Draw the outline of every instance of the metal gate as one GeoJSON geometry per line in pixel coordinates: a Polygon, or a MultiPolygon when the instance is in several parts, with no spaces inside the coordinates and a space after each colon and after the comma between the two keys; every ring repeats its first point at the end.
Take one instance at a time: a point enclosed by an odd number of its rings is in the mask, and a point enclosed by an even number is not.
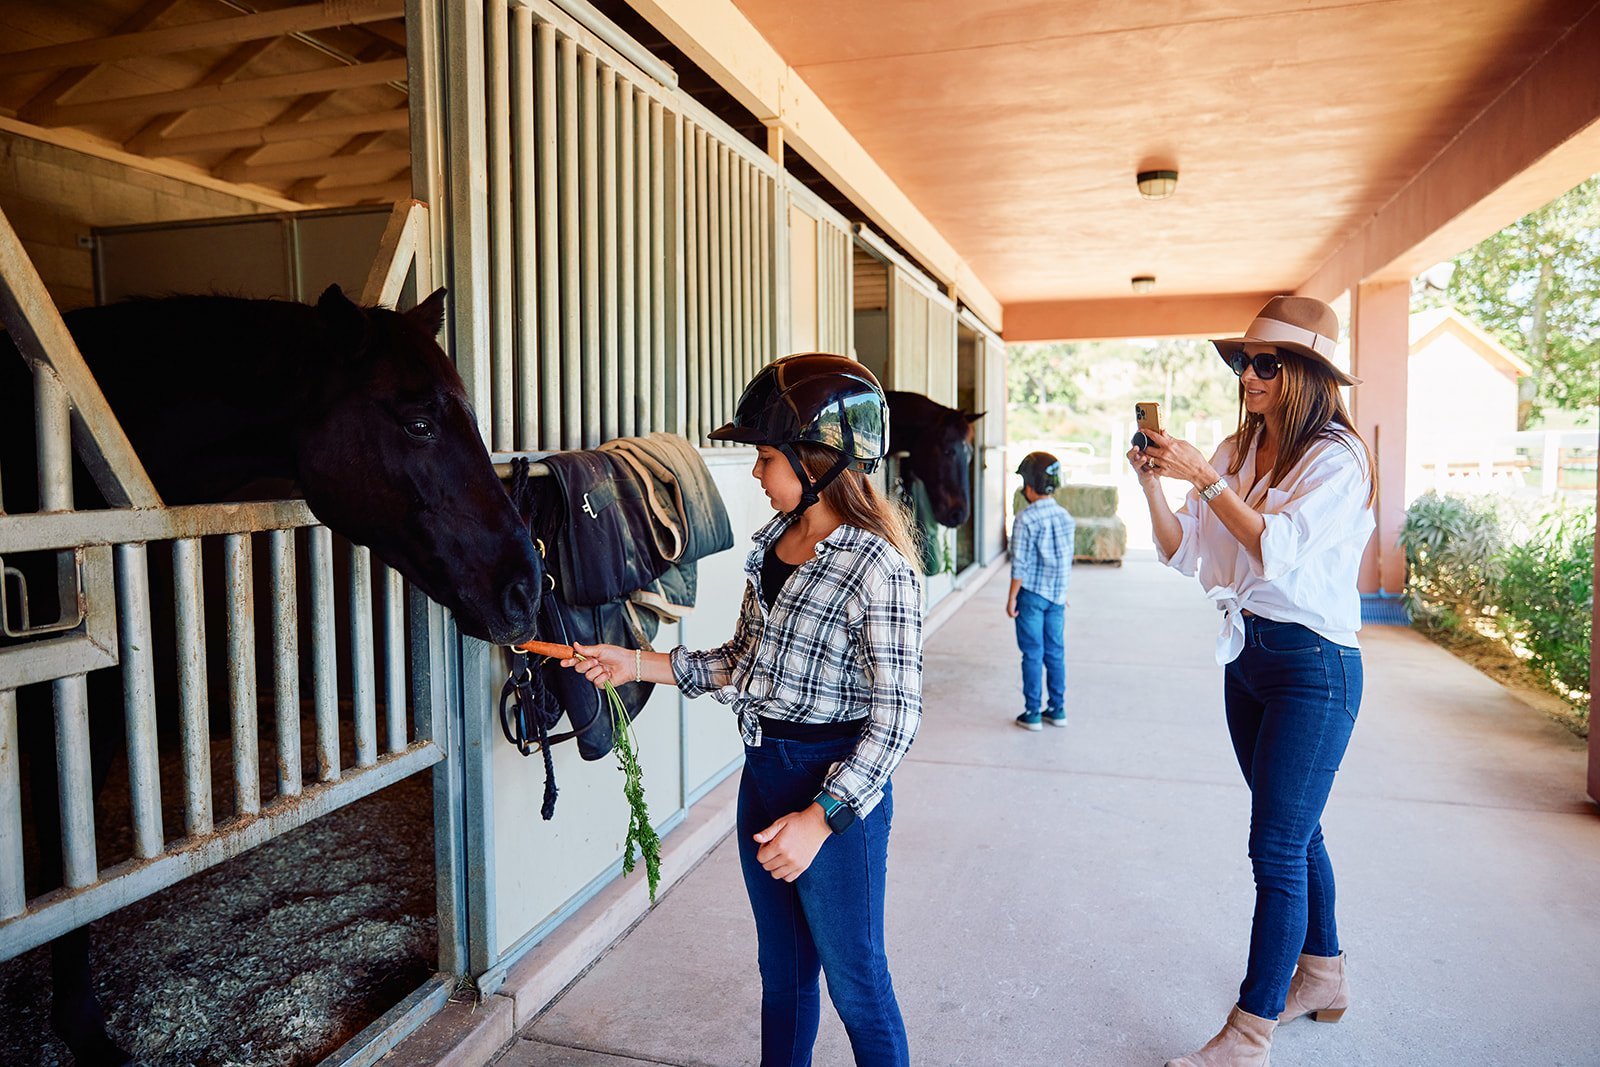
{"type": "MultiPolygon", "coordinates": [[[[443,632],[442,611],[414,592],[362,547],[349,546],[346,587],[335,591],[335,541],[301,501],[164,507],[92,377],[8,221],[0,213],[0,316],[33,371],[40,507],[37,513],[0,516],[0,568],[6,583],[0,618],[8,642],[0,651],[0,960],[11,957],[442,760],[442,679],[435,660],[443,632]],[[18,741],[19,688],[50,686],[61,816],[63,888],[26,898],[18,741]],[[120,666],[129,774],[132,855],[111,867],[99,867],[90,760],[89,672],[120,666]],[[181,749],[181,831],[163,824],[149,574],[153,552],[171,561],[181,749]],[[226,620],[227,693],[209,692],[206,631],[208,604],[226,620]],[[111,507],[76,511],[72,487],[73,441],[111,507]],[[302,766],[301,645],[308,640],[314,766],[302,766]],[[213,768],[209,722],[214,701],[228,710],[227,768],[213,768]],[[52,596],[26,588],[22,556],[55,560],[52,596]],[[341,710],[336,686],[341,633],[346,641],[352,706],[341,710]],[[258,632],[271,652],[271,693],[257,692],[258,632]],[[60,619],[35,619],[26,607],[32,598],[61,604],[60,619]],[[226,776],[231,804],[213,811],[213,773],[226,776]],[[259,709],[270,708],[272,752],[263,760],[259,709]],[[208,543],[220,545],[220,577],[201,563],[208,543]],[[308,572],[309,603],[299,603],[297,573],[308,572]],[[340,733],[350,739],[354,762],[345,765],[340,733]],[[257,605],[258,571],[269,602],[257,605]],[[300,613],[310,617],[310,635],[300,634],[300,613]]],[[[413,260],[425,271],[422,206],[412,203],[396,209],[367,290],[368,302],[395,298],[413,260]]],[[[30,478],[35,472],[3,471],[6,478],[30,478]]]]}

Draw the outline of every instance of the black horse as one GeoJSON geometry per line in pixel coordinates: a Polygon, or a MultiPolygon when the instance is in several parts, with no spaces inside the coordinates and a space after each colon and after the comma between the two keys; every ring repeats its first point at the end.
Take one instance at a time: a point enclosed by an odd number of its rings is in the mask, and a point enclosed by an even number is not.
{"type": "Polygon", "coordinates": [[[910,453],[901,468],[902,474],[922,482],[927,489],[937,522],[948,527],[960,527],[971,515],[971,469],[973,453],[973,425],[984,413],[971,413],[944,406],[921,394],[889,390],[887,395],[890,411],[891,453],[910,453]]]}
{"type": "MultiPolygon", "coordinates": [[[[297,488],[322,524],[372,551],[454,615],[462,632],[501,645],[532,638],[544,569],[529,535],[492,467],[458,373],[435,339],[442,324],[444,289],[406,313],[357,306],[335,285],[315,305],[203,295],[137,300],[66,314],[66,325],[164,502],[175,505],[261,497],[260,487],[297,488]]],[[[52,1025],[81,1063],[124,1063],[128,1056],[108,1037],[89,977],[87,927],[54,941],[52,1025]]],[[[36,467],[29,371],[5,335],[0,337],[0,469],[5,471],[3,510],[15,514],[38,510],[37,490],[22,474],[36,467]]],[[[34,728],[29,762],[40,856],[34,881],[48,888],[62,882],[51,731],[34,728]]],[[[90,674],[94,786],[98,795],[122,735],[116,671],[90,674]]],[[[79,507],[93,507],[98,493],[81,468],[75,481],[79,507]]]]}

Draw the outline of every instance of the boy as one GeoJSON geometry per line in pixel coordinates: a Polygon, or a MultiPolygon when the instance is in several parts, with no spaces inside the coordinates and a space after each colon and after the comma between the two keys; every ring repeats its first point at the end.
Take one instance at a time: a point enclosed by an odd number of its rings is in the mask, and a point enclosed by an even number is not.
{"type": "Polygon", "coordinates": [[[1053,494],[1061,481],[1058,458],[1046,452],[1032,452],[1023,459],[1016,472],[1023,477],[1023,493],[1029,505],[1015,516],[1011,542],[1012,565],[1007,614],[1014,619],[1021,658],[1025,710],[1014,719],[1017,726],[1039,732],[1042,722],[1065,728],[1064,610],[1075,544],[1075,523],[1071,515],[1055,501],[1053,494]],[[1049,702],[1041,708],[1042,674],[1048,677],[1049,702]]]}

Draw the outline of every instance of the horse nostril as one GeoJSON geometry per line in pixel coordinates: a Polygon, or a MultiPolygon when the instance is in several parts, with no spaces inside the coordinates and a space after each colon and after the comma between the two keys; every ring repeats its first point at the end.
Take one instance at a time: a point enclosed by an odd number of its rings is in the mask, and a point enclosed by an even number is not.
{"type": "Polygon", "coordinates": [[[537,582],[532,577],[522,577],[511,583],[506,587],[502,596],[502,609],[507,620],[516,623],[531,622],[536,613],[539,601],[539,591],[537,582]]]}

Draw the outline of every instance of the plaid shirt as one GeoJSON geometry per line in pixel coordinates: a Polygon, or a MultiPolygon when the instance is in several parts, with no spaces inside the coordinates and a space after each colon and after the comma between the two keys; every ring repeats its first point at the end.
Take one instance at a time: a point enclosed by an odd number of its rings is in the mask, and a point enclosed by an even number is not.
{"type": "Polygon", "coordinates": [[[816,724],[868,718],[852,755],[832,768],[822,787],[863,817],[876,807],[893,770],[911,745],[921,719],[922,627],[921,583],[910,565],[882,537],[844,524],[817,545],[815,558],[801,565],[767,610],[758,594],[762,556],[790,523],[781,515],[757,532],[745,568],[748,579],[736,631],[727,644],[707,651],[672,650],[671,664],[678,686],[690,697],[708,693],[736,709],[745,744],[759,747],[762,738],[759,717],[816,724]]]}
{"type": "Polygon", "coordinates": [[[1021,581],[1022,587],[1057,604],[1065,604],[1075,548],[1075,522],[1071,515],[1051,497],[1045,497],[1031,504],[1015,516],[1011,544],[1012,561],[1011,576],[1021,581]]]}

